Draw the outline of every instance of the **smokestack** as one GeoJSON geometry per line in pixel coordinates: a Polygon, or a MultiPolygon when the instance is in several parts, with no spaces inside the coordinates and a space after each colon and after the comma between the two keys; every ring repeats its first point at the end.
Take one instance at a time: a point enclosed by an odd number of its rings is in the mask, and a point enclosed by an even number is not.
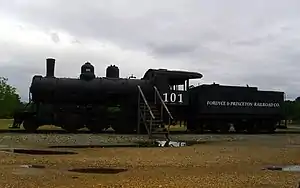
{"type": "Polygon", "coordinates": [[[55,62],[55,59],[51,58],[47,58],[46,61],[46,77],[54,77],[55,62]]]}

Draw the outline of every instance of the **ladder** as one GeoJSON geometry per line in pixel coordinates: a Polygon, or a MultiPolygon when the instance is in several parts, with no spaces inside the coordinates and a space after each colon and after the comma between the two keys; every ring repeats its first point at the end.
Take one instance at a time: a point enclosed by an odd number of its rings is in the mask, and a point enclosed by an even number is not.
{"type": "Polygon", "coordinates": [[[140,134],[140,128],[142,123],[143,123],[150,139],[154,139],[154,135],[152,134],[165,135],[168,141],[169,139],[169,131],[171,123],[171,120],[173,120],[173,117],[170,112],[166,105],[162,99],[160,94],[157,88],[154,85],[154,102],[150,103],[146,98],[140,86],[138,85],[139,94],[138,97],[138,122],[137,133],[140,134]],[[164,124],[164,110],[167,112],[168,116],[168,123],[167,128],[164,124]],[[157,107],[160,106],[160,109],[157,107]]]}

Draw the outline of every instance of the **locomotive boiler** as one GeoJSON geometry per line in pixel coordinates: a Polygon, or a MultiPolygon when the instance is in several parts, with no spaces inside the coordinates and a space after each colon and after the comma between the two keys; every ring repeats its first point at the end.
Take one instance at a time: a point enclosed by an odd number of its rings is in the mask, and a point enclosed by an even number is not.
{"type": "Polygon", "coordinates": [[[55,78],[54,73],[55,59],[47,59],[47,72],[45,77],[39,76],[34,76],[30,88],[30,92],[32,95],[32,101],[36,103],[67,104],[95,104],[112,103],[110,102],[118,103],[119,100],[124,101],[123,98],[133,98],[137,93],[137,85],[140,85],[146,93],[153,84],[151,80],[127,79],[119,78],[119,71],[118,67],[112,65],[107,68],[106,77],[96,77],[94,71],[94,66],[88,62],[83,65],[82,64],[80,78],[55,78]]]}

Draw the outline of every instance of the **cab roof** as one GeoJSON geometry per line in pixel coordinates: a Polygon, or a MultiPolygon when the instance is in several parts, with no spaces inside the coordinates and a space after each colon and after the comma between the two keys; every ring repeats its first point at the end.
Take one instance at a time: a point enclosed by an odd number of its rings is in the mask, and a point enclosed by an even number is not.
{"type": "Polygon", "coordinates": [[[150,79],[151,77],[160,76],[164,76],[170,78],[168,79],[179,80],[197,79],[204,77],[203,76],[201,73],[185,71],[172,70],[164,69],[148,69],[148,70],[144,75],[143,79],[150,79]]]}

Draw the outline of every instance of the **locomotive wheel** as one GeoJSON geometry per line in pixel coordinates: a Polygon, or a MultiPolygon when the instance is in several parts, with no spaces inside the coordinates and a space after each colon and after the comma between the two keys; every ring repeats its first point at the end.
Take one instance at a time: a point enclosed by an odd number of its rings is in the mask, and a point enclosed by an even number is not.
{"type": "Polygon", "coordinates": [[[246,128],[247,132],[251,134],[255,134],[259,132],[259,129],[258,124],[259,126],[258,122],[256,122],[252,121],[254,122],[249,122],[249,125],[248,123],[246,128]]]}
{"type": "Polygon", "coordinates": [[[189,120],[187,124],[187,130],[192,133],[199,134],[203,134],[204,132],[204,123],[200,122],[201,123],[197,123],[201,120],[189,120]]]}
{"type": "Polygon", "coordinates": [[[218,133],[218,127],[215,122],[209,122],[205,125],[207,125],[207,129],[212,133],[218,133]]]}
{"type": "Polygon", "coordinates": [[[72,125],[63,125],[62,128],[69,133],[76,133],[78,129],[75,129],[77,128],[72,126],[72,125]]]}
{"type": "Polygon", "coordinates": [[[92,124],[90,123],[85,126],[93,133],[102,133],[103,131],[103,127],[101,126],[98,125],[100,124],[92,124]]]}
{"type": "Polygon", "coordinates": [[[270,121],[265,121],[264,124],[265,130],[269,133],[274,133],[276,129],[276,121],[274,121],[268,120],[270,121]]]}
{"type": "Polygon", "coordinates": [[[251,122],[240,120],[238,120],[234,122],[234,129],[236,133],[242,133],[246,130],[247,130],[248,125],[249,126],[253,126],[251,124],[251,122]]]}
{"type": "Polygon", "coordinates": [[[230,129],[231,125],[230,127],[230,124],[226,123],[220,123],[220,128],[219,128],[221,133],[229,133],[230,129]]]}
{"type": "Polygon", "coordinates": [[[38,129],[39,125],[35,117],[28,117],[30,118],[25,119],[23,123],[23,128],[24,128],[26,132],[31,133],[37,132],[35,131],[38,129]]]}
{"type": "MultiPolygon", "coordinates": [[[[115,132],[115,133],[120,134],[131,134],[135,133],[136,126],[132,126],[133,124],[127,116],[127,118],[125,117],[119,116],[118,118],[113,121],[112,122],[112,126],[115,132]]],[[[143,123],[141,123],[140,129],[140,133],[142,134],[147,132],[145,127],[143,123]]]]}
{"type": "Polygon", "coordinates": [[[106,128],[106,124],[105,122],[107,121],[99,121],[96,119],[92,120],[91,120],[87,122],[86,126],[91,132],[95,133],[99,133],[103,132],[103,129],[106,128]]]}
{"type": "Polygon", "coordinates": [[[237,124],[239,123],[235,124],[234,123],[234,128],[236,133],[240,133],[244,132],[245,129],[243,125],[241,124],[237,124]]]}
{"type": "Polygon", "coordinates": [[[268,128],[268,133],[275,133],[276,127],[271,126],[271,127],[268,128]]]}
{"type": "MultiPolygon", "coordinates": [[[[114,117],[110,119],[111,125],[115,132],[115,133],[120,134],[130,134],[134,133],[136,128],[137,128],[134,122],[136,122],[137,117],[136,119],[135,113],[133,113],[134,109],[129,106],[125,105],[121,107],[121,111],[120,111],[111,117],[114,117]]],[[[141,133],[143,132],[144,126],[145,125],[141,125],[141,133]]]]}
{"type": "MultiPolygon", "coordinates": [[[[117,124],[119,125],[113,124],[113,128],[115,131],[115,133],[120,134],[130,134],[136,132],[132,129],[130,129],[130,126],[127,126],[126,123],[122,123],[124,124],[117,124]]],[[[140,132],[141,134],[146,133],[145,126],[141,124],[140,132]]]]}
{"type": "Polygon", "coordinates": [[[77,132],[77,130],[84,127],[83,119],[82,119],[80,115],[76,114],[67,114],[69,115],[65,115],[63,122],[62,128],[66,130],[68,132],[73,133],[77,132]]]}

